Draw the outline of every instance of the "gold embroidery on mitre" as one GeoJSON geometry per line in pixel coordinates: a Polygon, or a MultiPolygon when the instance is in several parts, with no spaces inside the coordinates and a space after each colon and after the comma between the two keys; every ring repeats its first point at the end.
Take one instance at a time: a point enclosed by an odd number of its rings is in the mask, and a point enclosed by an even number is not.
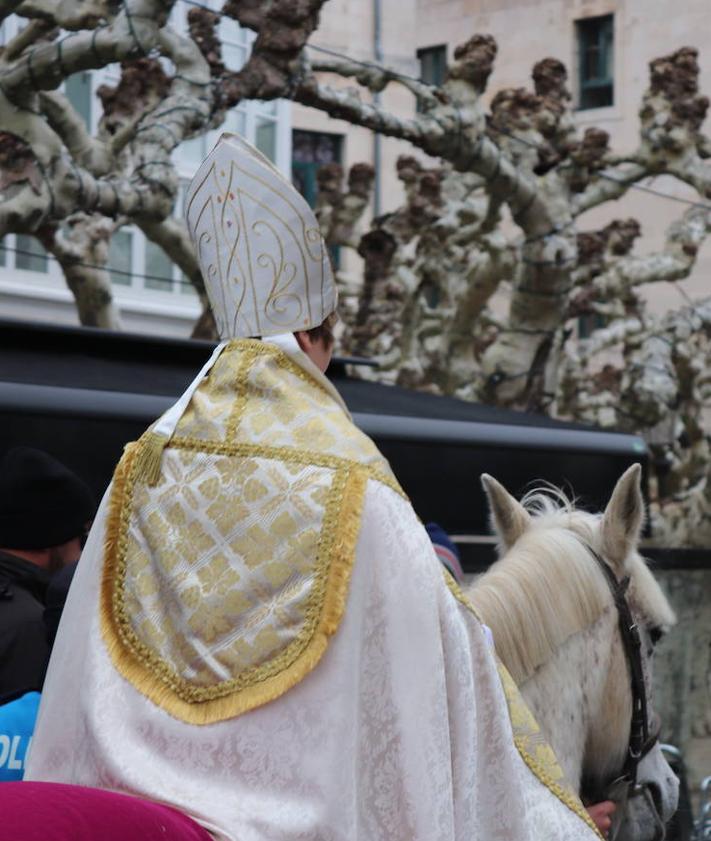
{"type": "MultiPolygon", "coordinates": [[[[507,669],[497,657],[497,668],[506,700],[516,748],[525,763],[538,779],[564,804],[579,817],[601,838],[599,831],[577,795],[570,787],[554,752],[543,735],[538,724],[507,669]]],[[[443,569],[446,584],[455,598],[481,622],[475,607],[448,570],[443,569]]]]}
{"type": "Polygon", "coordinates": [[[115,473],[108,520],[101,607],[102,631],[115,666],[140,692],[178,719],[199,724],[223,720],[279,697],[315,667],[340,623],[344,611],[366,483],[371,477],[399,490],[377,448],[352,426],[334,399],[281,352],[260,342],[247,341],[230,344],[195,396],[178,427],[193,436],[176,435],[164,451],[158,481],[154,487],[139,481],[143,448],[151,443],[148,434],[128,448],[115,473]],[[272,447],[260,442],[261,420],[268,404],[272,404],[279,425],[271,429],[272,447]],[[300,411],[293,419],[288,412],[284,388],[300,411]],[[355,456],[351,459],[333,453],[340,448],[327,434],[341,438],[341,449],[355,456]]]}
{"type": "Polygon", "coordinates": [[[189,187],[186,199],[186,220],[196,251],[220,337],[273,335],[318,326],[336,308],[337,294],[327,249],[312,209],[284,176],[257,150],[237,135],[223,134],[200,167],[189,187]]]}

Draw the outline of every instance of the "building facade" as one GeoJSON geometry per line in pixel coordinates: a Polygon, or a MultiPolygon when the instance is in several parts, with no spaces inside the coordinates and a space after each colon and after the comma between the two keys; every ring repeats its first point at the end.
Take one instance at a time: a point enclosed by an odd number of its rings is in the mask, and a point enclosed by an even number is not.
{"type": "MultiPolygon", "coordinates": [[[[609,132],[611,148],[618,153],[635,150],[639,136],[638,112],[648,81],[648,62],[686,45],[699,49],[702,93],[711,96],[711,46],[708,39],[708,0],[687,0],[682,4],[669,0],[427,0],[330,0],[323,9],[320,27],[311,42],[362,61],[380,61],[398,71],[435,83],[441,82],[457,45],[477,33],[494,35],[499,50],[486,95],[487,102],[502,88],[532,86],[531,71],[536,62],[548,56],[561,60],[568,69],[576,122],[582,132],[592,125],[609,132]]],[[[292,112],[293,131],[327,135],[345,167],[360,161],[373,163],[379,172],[380,196],[375,212],[395,210],[403,198],[394,168],[399,154],[415,154],[408,144],[385,138],[375,145],[372,133],[295,105],[292,112]]],[[[641,223],[642,235],[635,246],[638,253],[651,253],[662,248],[667,227],[687,209],[674,199],[699,200],[692,188],[663,176],[641,182],[673,197],[665,199],[632,188],[620,201],[602,206],[579,218],[580,230],[596,230],[613,219],[634,217],[641,223]]],[[[711,271],[711,242],[701,248],[693,274],[682,282],[654,284],[643,290],[652,309],[657,312],[681,306],[687,297],[697,298],[708,294],[711,271]]],[[[382,96],[385,106],[399,115],[412,115],[416,107],[414,96],[392,84],[382,96]]],[[[357,275],[360,270],[359,260],[350,254],[345,269],[357,275]]],[[[335,80],[335,85],[353,85],[349,80],[335,80]]]]}

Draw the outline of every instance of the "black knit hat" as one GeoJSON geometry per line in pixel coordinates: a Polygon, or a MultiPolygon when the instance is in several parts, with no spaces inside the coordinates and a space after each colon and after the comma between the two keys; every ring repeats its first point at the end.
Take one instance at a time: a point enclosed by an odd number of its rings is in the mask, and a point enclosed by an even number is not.
{"type": "Polygon", "coordinates": [[[44,549],[60,545],[82,534],[87,523],[95,514],[95,503],[92,493],[84,482],[56,459],[41,451],[27,447],[17,447],[8,451],[0,462],[0,548],[29,550],[44,549]]]}

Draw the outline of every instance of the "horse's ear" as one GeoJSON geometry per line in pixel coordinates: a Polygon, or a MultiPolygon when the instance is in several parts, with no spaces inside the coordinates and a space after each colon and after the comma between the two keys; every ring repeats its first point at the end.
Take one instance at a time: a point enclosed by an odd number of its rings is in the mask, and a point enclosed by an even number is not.
{"type": "Polygon", "coordinates": [[[529,526],[531,517],[524,507],[496,480],[488,474],[482,474],[481,479],[483,487],[488,498],[491,516],[493,525],[505,549],[510,548],[529,526]]]}
{"type": "Polygon", "coordinates": [[[641,490],[641,466],[635,463],[618,480],[604,514],[602,522],[602,547],[604,557],[620,574],[624,572],[624,561],[637,545],[645,518],[644,502],[641,490]]]}

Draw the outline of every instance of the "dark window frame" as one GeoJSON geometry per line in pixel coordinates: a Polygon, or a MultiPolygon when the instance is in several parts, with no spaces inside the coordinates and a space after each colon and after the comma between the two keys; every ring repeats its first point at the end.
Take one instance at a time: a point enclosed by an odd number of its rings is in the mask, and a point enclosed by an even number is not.
{"type": "MultiPolygon", "coordinates": [[[[320,167],[329,163],[335,163],[342,164],[345,144],[345,135],[335,132],[324,132],[299,129],[292,129],[292,182],[310,206],[314,208],[318,192],[317,179],[317,172],[320,167]],[[318,158],[330,148],[333,154],[326,155],[329,160],[318,158]],[[296,143],[297,135],[301,136],[304,141],[304,145],[296,143]],[[307,151],[305,155],[299,155],[299,151],[307,151]],[[297,156],[293,153],[297,149],[297,156]],[[324,141],[322,146],[319,141],[324,141]]],[[[330,249],[331,259],[335,269],[340,268],[340,247],[336,246],[330,249]]]]}
{"type": "MultiPolygon", "coordinates": [[[[448,67],[447,60],[447,44],[439,44],[417,49],[416,54],[419,65],[419,76],[420,80],[427,84],[438,86],[442,85],[446,77],[448,67]]],[[[417,111],[420,113],[423,109],[421,101],[417,99],[417,111]]]]}
{"type": "Polygon", "coordinates": [[[599,16],[583,18],[576,21],[576,41],[578,52],[578,110],[590,110],[614,105],[614,13],[599,16]]]}

